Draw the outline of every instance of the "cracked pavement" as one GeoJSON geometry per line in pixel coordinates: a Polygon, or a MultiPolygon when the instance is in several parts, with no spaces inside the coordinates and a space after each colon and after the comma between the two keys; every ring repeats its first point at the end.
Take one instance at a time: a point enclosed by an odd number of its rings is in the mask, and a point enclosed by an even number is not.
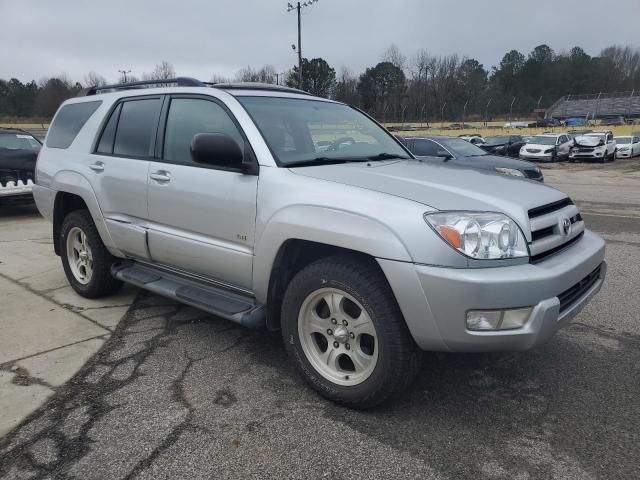
{"type": "MultiPolygon", "coordinates": [[[[396,402],[368,412],[351,411],[321,399],[302,382],[284,353],[279,335],[248,329],[142,291],[102,348],[73,379],[58,388],[52,399],[0,442],[0,478],[110,479],[215,478],[233,479],[266,478],[421,478],[545,479],[638,478],[640,451],[640,331],[638,324],[640,264],[640,221],[625,211],[615,215],[585,208],[586,223],[608,239],[609,277],[599,296],[566,328],[541,347],[528,352],[483,354],[425,354],[422,370],[414,386],[396,402]]],[[[616,209],[614,198],[606,210],[616,209]]]]}

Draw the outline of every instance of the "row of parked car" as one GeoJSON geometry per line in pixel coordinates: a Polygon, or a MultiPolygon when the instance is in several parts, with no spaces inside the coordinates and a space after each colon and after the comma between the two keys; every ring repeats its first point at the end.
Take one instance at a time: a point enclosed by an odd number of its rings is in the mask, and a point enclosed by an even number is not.
{"type": "Polygon", "coordinates": [[[489,137],[485,139],[478,135],[464,136],[460,137],[481,148],[491,154],[502,155],[525,160],[554,162],[564,160],[572,161],[587,160],[612,161],[616,158],[630,158],[640,155],[640,131],[628,136],[614,136],[611,131],[596,131],[584,130],[564,133],[546,133],[528,136],[518,135],[510,135],[489,137]]]}
{"type": "Polygon", "coordinates": [[[478,169],[508,175],[524,177],[542,182],[543,175],[539,167],[534,162],[550,162],[564,160],[571,162],[586,160],[612,161],[616,158],[631,158],[640,154],[640,132],[627,136],[614,137],[611,131],[602,132],[580,131],[568,133],[546,133],[532,136],[510,135],[483,138],[478,135],[453,137],[441,135],[410,137],[398,137],[412,153],[424,161],[435,162],[446,162],[463,167],[478,169]]]}

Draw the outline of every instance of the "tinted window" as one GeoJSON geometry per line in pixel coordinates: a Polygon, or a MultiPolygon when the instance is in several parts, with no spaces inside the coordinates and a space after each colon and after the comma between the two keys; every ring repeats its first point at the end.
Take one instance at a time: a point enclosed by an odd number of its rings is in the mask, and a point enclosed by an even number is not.
{"type": "Polygon", "coordinates": [[[165,133],[163,158],[167,160],[182,163],[191,163],[190,145],[193,137],[199,133],[223,133],[230,136],[243,148],[244,144],[243,138],[238,129],[224,109],[217,103],[203,99],[173,99],[170,104],[165,133]]]}
{"type": "Polygon", "coordinates": [[[99,143],[96,151],[99,153],[112,154],[113,152],[114,141],[119,114],[120,114],[121,104],[112,112],[110,119],[104,129],[99,143]]]}
{"type": "Polygon", "coordinates": [[[64,149],[68,148],[87,121],[100,105],[102,101],[94,101],[64,105],[56,115],[53,123],[49,130],[46,143],[47,147],[64,149]]]}
{"type": "Polygon", "coordinates": [[[437,156],[437,152],[442,149],[439,145],[429,140],[415,140],[414,143],[413,153],[418,156],[437,156]]]}
{"type": "Polygon", "coordinates": [[[155,141],[155,132],[161,106],[161,99],[147,99],[127,101],[122,104],[120,115],[117,127],[113,154],[134,157],[146,157],[150,156],[152,146],[155,141]]]}

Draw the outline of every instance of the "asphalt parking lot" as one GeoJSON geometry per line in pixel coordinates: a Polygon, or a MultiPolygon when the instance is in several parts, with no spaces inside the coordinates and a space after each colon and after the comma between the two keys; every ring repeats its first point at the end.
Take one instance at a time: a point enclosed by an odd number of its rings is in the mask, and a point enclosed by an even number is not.
{"type": "Polygon", "coordinates": [[[580,206],[588,226],[607,239],[608,278],[598,298],[546,345],[530,352],[486,354],[425,354],[421,375],[411,390],[395,403],[367,412],[351,411],[321,399],[303,384],[286,357],[278,335],[244,329],[207,314],[142,292],[102,348],[50,401],[0,442],[0,478],[80,478],[85,479],[156,478],[384,478],[481,478],[494,479],[639,478],[640,445],[640,160],[601,166],[574,165],[554,166],[544,170],[548,183],[569,192],[580,206]]]}

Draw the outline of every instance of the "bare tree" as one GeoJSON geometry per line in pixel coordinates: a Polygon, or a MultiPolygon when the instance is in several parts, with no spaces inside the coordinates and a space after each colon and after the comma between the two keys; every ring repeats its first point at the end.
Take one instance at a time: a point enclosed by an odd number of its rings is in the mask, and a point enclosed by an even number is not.
{"type": "Polygon", "coordinates": [[[399,48],[395,44],[391,44],[387,50],[383,54],[381,58],[382,61],[391,63],[395,66],[404,71],[406,66],[406,56],[402,54],[399,48]]]}
{"type": "Polygon", "coordinates": [[[255,70],[250,66],[243,68],[236,73],[235,79],[239,82],[258,82],[276,84],[276,69],[271,65],[267,64],[258,70],[255,70]]]}
{"type": "Polygon", "coordinates": [[[93,71],[92,71],[84,76],[83,83],[84,87],[91,87],[98,86],[98,87],[106,85],[107,83],[106,79],[101,75],[93,71]]]}
{"type": "Polygon", "coordinates": [[[167,61],[163,61],[159,64],[156,64],[154,70],[150,73],[143,73],[143,80],[163,80],[175,78],[176,74],[173,66],[167,61]]]}
{"type": "Polygon", "coordinates": [[[219,74],[214,73],[210,78],[210,82],[215,83],[229,83],[233,80],[229,78],[219,74]]]}

